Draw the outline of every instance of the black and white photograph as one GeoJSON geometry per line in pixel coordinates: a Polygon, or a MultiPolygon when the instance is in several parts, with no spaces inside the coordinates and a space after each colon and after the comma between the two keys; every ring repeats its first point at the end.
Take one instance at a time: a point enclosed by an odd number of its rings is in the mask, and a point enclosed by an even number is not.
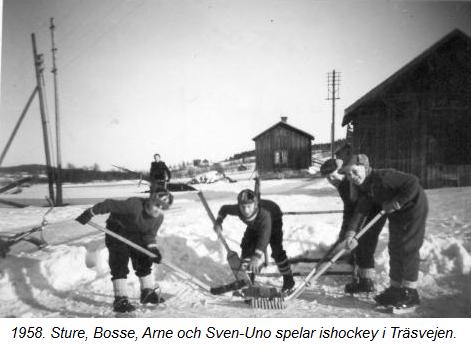
{"type": "Polygon", "coordinates": [[[3,0],[1,13],[0,158],[0,318],[389,318],[471,318],[471,1],[298,0],[3,0]]]}

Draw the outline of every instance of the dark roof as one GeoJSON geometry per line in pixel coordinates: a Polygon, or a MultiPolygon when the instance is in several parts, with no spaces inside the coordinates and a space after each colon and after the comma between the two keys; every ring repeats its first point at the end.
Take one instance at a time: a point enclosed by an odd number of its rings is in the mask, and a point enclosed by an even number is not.
{"type": "Polygon", "coordinates": [[[314,136],[306,132],[292,126],[285,122],[281,121],[280,121],[264,131],[259,134],[252,139],[254,141],[261,136],[279,126],[291,130],[304,136],[307,137],[312,140],[314,139],[314,136]]]}
{"type": "Polygon", "coordinates": [[[342,126],[344,126],[350,122],[353,118],[353,113],[362,105],[369,102],[382,93],[392,84],[399,80],[402,76],[416,68],[426,59],[430,56],[439,48],[451,40],[458,38],[463,39],[471,44],[471,38],[458,29],[455,29],[449,33],[433,45],[427,49],[392,75],[345,109],[344,118],[343,116],[342,126]]]}

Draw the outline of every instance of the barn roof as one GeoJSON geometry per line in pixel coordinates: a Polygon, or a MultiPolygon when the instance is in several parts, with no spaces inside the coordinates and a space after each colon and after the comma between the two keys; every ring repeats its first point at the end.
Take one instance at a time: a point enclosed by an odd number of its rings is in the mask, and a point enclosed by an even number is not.
{"type": "Polygon", "coordinates": [[[342,123],[342,127],[350,122],[354,117],[354,113],[358,108],[366,103],[370,102],[388,89],[391,85],[395,83],[406,74],[417,68],[422,63],[438,49],[450,41],[457,38],[468,41],[471,46],[471,38],[459,29],[455,29],[449,33],[433,45],[420,54],[415,58],[393,74],[388,78],[367,93],[348,107],[346,108],[342,123]]]}
{"type": "Polygon", "coordinates": [[[259,134],[251,140],[255,141],[260,137],[265,134],[278,127],[282,127],[288,129],[304,136],[310,139],[310,140],[314,140],[314,136],[308,133],[290,125],[286,122],[282,121],[280,121],[264,131],[259,134]]]}

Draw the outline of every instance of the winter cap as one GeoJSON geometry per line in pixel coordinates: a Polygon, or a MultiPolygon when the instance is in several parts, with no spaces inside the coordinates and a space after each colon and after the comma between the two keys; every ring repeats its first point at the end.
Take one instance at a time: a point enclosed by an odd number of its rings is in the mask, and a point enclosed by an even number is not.
{"type": "Polygon", "coordinates": [[[349,168],[354,165],[361,165],[367,168],[371,167],[370,166],[368,157],[364,154],[355,154],[350,157],[350,158],[342,167],[339,171],[339,173],[346,173],[349,168]]]}
{"type": "Polygon", "coordinates": [[[238,204],[245,204],[254,203],[258,200],[257,199],[255,192],[249,189],[244,189],[239,193],[237,198],[238,204]]]}
{"type": "Polygon", "coordinates": [[[322,176],[326,176],[341,168],[343,163],[343,161],[339,159],[333,159],[331,158],[326,161],[322,164],[320,168],[320,172],[322,176]]]}

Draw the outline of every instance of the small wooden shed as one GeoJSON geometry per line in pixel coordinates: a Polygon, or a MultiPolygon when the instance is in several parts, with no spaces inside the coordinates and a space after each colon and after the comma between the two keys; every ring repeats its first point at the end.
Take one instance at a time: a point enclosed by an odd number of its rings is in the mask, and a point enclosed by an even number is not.
{"type": "Polygon", "coordinates": [[[352,143],[354,152],[367,154],[373,166],[377,168],[385,168],[390,167],[417,175],[425,187],[429,188],[452,185],[457,186],[471,185],[471,38],[457,28],[444,37],[387,79],[351,105],[345,111],[342,125],[353,125],[352,143]]]}
{"type": "Polygon", "coordinates": [[[311,143],[315,138],[308,133],[292,126],[288,124],[287,117],[281,117],[281,121],[275,124],[252,139],[255,143],[256,167],[259,172],[281,171],[289,169],[293,170],[306,169],[311,166],[311,143]]]}

